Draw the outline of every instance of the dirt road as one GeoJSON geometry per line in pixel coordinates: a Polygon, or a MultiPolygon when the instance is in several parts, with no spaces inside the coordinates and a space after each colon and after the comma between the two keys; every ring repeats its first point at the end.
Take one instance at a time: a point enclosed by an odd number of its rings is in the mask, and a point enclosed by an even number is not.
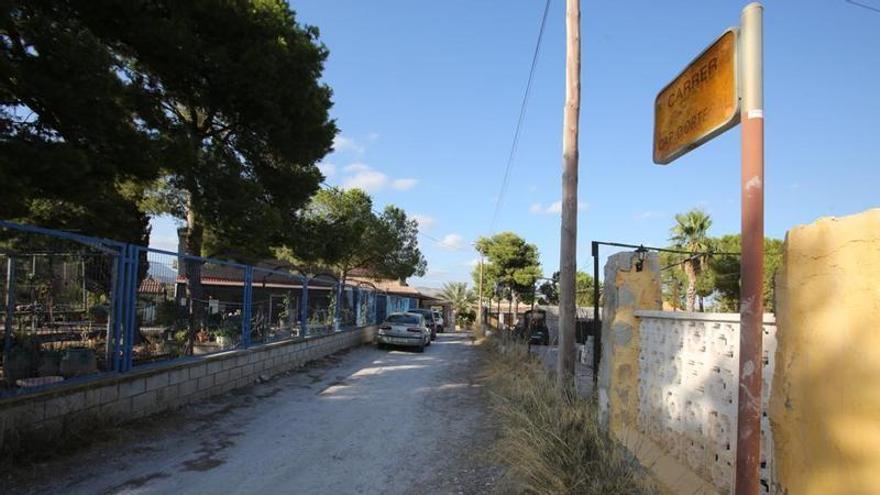
{"type": "Polygon", "coordinates": [[[501,474],[498,468],[484,461],[483,450],[494,437],[482,390],[476,380],[479,352],[464,334],[443,334],[422,354],[403,350],[381,351],[368,346],[326,359],[310,367],[217,399],[210,400],[135,426],[145,431],[87,449],[71,458],[38,466],[25,477],[6,481],[11,492],[84,494],[237,493],[330,494],[363,493],[487,493],[501,474]]]}

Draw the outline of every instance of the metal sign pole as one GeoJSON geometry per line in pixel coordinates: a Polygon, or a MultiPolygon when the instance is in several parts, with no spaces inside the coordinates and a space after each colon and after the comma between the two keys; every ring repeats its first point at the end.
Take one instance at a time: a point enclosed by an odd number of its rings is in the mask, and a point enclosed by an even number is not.
{"type": "Polygon", "coordinates": [[[764,220],[764,144],[762,23],[763,7],[758,3],[751,3],[742,10],[741,47],[742,104],[741,109],[742,139],[742,217],[741,299],[740,304],[741,317],[738,407],[735,494],[740,495],[758,495],[760,485],[759,473],[761,436],[760,430],[762,397],[762,351],[764,220]]]}

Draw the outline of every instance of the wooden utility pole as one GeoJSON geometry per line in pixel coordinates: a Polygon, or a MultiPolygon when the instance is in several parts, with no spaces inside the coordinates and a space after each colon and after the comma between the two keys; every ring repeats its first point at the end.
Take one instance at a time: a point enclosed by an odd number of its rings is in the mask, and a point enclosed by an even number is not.
{"type": "Polygon", "coordinates": [[[578,146],[580,99],[580,0],[566,0],[566,96],[564,112],[561,234],[560,243],[560,272],[559,287],[560,295],[558,371],[557,376],[558,384],[563,387],[568,387],[573,383],[575,368],[575,354],[576,296],[575,291],[577,231],[578,146]]]}

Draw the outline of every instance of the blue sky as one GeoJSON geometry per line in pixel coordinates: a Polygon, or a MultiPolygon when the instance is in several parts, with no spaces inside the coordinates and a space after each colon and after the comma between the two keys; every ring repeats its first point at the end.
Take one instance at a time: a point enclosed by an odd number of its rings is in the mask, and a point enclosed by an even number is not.
{"type": "MultiPolygon", "coordinates": [[[[471,262],[477,257],[470,244],[477,236],[492,234],[491,220],[513,134],[543,7],[543,0],[467,0],[421,1],[385,0],[292,0],[299,21],[317,26],[330,53],[323,79],[335,90],[332,114],[341,130],[335,151],[323,161],[329,184],[367,186],[379,208],[392,202],[422,220],[421,246],[429,261],[429,274],[413,284],[436,286],[451,280],[470,281],[471,262]]],[[[728,26],[737,25],[744,2],[629,1],[605,2],[583,0],[583,77],[580,152],[578,267],[591,269],[589,241],[598,240],[665,245],[674,214],[700,205],[713,216],[713,235],[739,232],[739,127],[665,167],[651,164],[653,100],[658,90],[728,26]]],[[[770,1],[765,6],[766,233],[781,238],[790,227],[830,215],[847,215],[880,205],[880,51],[880,14],[840,0],[770,1]]],[[[553,205],[560,199],[561,131],[564,90],[564,0],[553,0],[521,138],[495,231],[513,230],[538,246],[546,276],[558,269],[559,215],[553,205]]],[[[168,248],[176,244],[172,221],[154,221],[153,244],[168,248]]],[[[880,0],[863,0],[879,9],[880,0]]]]}

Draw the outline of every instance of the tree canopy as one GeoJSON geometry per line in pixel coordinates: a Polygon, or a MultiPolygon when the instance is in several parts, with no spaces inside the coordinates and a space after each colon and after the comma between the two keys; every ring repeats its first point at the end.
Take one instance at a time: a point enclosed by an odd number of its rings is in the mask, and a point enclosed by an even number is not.
{"type": "Polygon", "coordinates": [[[148,232],[148,218],[138,207],[135,182],[154,179],[159,167],[155,152],[156,138],[140,126],[141,118],[137,108],[138,93],[117,73],[117,59],[112,48],[91,29],[74,2],[34,0],[3,2],[0,6],[0,173],[0,217],[132,242],[145,243],[148,232]]]}
{"type": "Polygon", "coordinates": [[[360,189],[345,190],[337,188],[327,188],[319,191],[305,208],[299,213],[300,237],[280,251],[280,255],[301,265],[310,266],[315,270],[328,269],[344,280],[352,269],[361,269],[378,278],[393,279],[404,279],[414,275],[423,276],[426,269],[426,261],[418,246],[418,227],[415,219],[408,218],[403,210],[390,205],[380,214],[375,214],[371,197],[360,189]]]}
{"type": "Polygon", "coordinates": [[[147,214],[169,213],[187,222],[189,252],[238,258],[260,258],[295,234],[291,226],[296,212],[317,189],[322,176],[314,164],[330,150],[337,127],[329,117],[331,90],[319,81],[328,50],[318,42],[318,29],[300,26],[286,2],[280,0],[175,2],[166,0],[5,1],[0,12],[3,33],[0,60],[0,145],[3,149],[0,206],[4,216],[126,240],[143,240],[147,214]],[[55,212],[72,212],[50,224],[55,212]]]}
{"type": "MultiPolygon", "coordinates": [[[[694,298],[699,298],[700,304],[694,304],[694,309],[704,310],[702,300],[709,298],[712,309],[724,312],[735,312],[739,310],[740,292],[740,257],[736,253],[741,252],[741,238],[740,234],[711,237],[705,231],[711,223],[711,218],[703,212],[695,215],[696,210],[676,216],[677,223],[673,228],[673,240],[677,241],[673,248],[709,253],[705,255],[693,256],[671,253],[660,253],[661,279],[665,301],[676,309],[688,308],[688,290],[692,285],[694,298]],[[691,273],[688,267],[688,261],[693,263],[691,273]]],[[[765,251],[763,300],[766,311],[775,311],[775,294],[774,276],[782,261],[782,240],[765,237],[764,246],[765,251]]]]}
{"type": "Polygon", "coordinates": [[[685,213],[675,215],[676,223],[671,230],[671,239],[675,247],[694,253],[681,262],[688,280],[686,299],[686,311],[694,311],[697,294],[697,280],[705,264],[706,258],[703,254],[710,249],[708,231],[712,223],[711,217],[701,209],[693,209],[685,213]]]}
{"type": "MultiPolygon", "coordinates": [[[[592,307],[594,299],[594,278],[589,274],[582,271],[577,271],[576,276],[576,305],[579,307],[592,307]]],[[[552,274],[551,280],[543,282],[538,288],[538,292],[544,295],[549,305],[559,305],[559,288],[558,286],[560,273],[557,271],[552,274]]]]}
{"type": "MultiPolygon", "coordinates": [[[[503,288],[509,297],[517,296],[519,299],[528,301],[534,294],[534,287],[537,280],[542,274],[537,247],[512,232],[503,232],[490,237],[480,237],[476,243],[476,248],[486,259],[483,269],[483,297],[491,297],[495,288],[503,288]]],[[[479,285],[479,267],[475,267],[473,275],[475,283],[479,285]]]]}

